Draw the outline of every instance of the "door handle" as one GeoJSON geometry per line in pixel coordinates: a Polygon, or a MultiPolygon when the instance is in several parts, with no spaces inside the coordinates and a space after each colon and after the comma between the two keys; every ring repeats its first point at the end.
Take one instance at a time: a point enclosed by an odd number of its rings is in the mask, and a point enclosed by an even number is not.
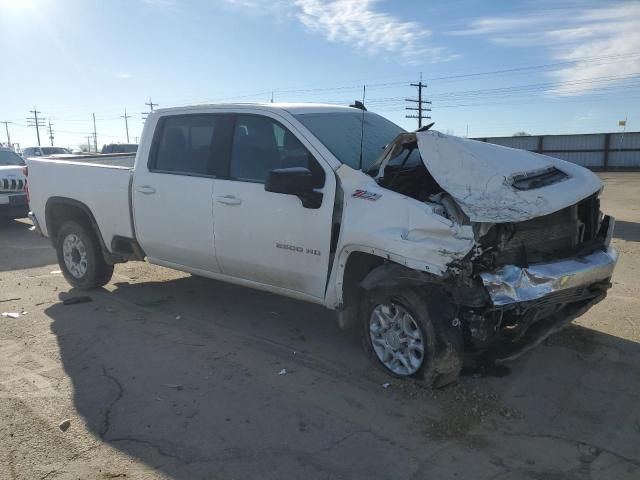
{"type": "Polygon", "coordinates": [[[230,205],[238,205],[242,203],[242,200],[232,195],[227,195],[223,196],[218,196],[217,199],[218,202],[223,204],[230,205]]]}
{"type": "Polygon", "coordinates": [[[136,187],[136,190],[141,193],[144,194],[153,194],[157,191],[156,190],[154,187],[147,185],[142,185],[144,186],[140,186],[136,187]]]}

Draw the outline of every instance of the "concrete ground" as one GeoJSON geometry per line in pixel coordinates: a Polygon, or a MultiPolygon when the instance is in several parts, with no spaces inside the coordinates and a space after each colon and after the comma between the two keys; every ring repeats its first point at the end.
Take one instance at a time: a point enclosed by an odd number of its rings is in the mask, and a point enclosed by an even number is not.
{"type": "Polygon", "coordinates": [[[89,293],[92,302],[65,306],[60,299],[86,294],[71,290],[58,271],[53,249],[22,220],[0,226],[0,311],[22,313],[18,318],[0,317],[0,479],[294,479],[640,479],[640,207],[640,173],[602,174],[606,184],[602,209],[618,218],[614,244],[622,254],[609,297],[564,331],[509,365],[510,373],[500,377],[463,377],[459,384],[433,393],[413,383],[394,381],[370,366],[355,335],[339,331],[332,313],[316,306],[139,263],[118,266],[112,282],[106,288],[89,293]],[[65,433],[58,428],[65,419],[71,422],[65,433]]]}

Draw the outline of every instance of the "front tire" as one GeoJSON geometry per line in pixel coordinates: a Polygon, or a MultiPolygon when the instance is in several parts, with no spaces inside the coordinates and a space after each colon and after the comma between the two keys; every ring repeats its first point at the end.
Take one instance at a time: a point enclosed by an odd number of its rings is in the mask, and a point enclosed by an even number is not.
{"type": "Polygon", "coordinates": [[[104,286],[111,279],[113,272],[113,266],[105,261],[98,238],[93,231],[74,221],[67,221],[60,229],[58,233],[56,247],[59,266],[65,278],[73,287],[83,290],[88,290],[104,286]]]}
{"type": "Polygon", "coordinates": [[[455,312],[444,293],[436,288],[429,290],[425,287],[415,288],[398,286],[394,288],[377,288],[364,293],[360,310],[364,332],[363,339],[365,348],[374,362],[388,373],[396,377],[411,377],[423,380],[430,386],[438,388],[456,381],[462,368],[463,350],[463,338],[459,323],[455,318],[455,312]]]}

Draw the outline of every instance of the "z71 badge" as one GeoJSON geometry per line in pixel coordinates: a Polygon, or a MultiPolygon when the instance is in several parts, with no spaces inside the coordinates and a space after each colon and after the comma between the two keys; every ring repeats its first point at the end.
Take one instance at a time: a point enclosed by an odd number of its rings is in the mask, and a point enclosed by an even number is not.
{"type": "Polygon", "coordinates": [[[352,197],[356,198],[367,199],[365,200],[375,201],[381,197],[381,194],[364,190],[358,189],[357,188],[352,195],[352,197]]]}

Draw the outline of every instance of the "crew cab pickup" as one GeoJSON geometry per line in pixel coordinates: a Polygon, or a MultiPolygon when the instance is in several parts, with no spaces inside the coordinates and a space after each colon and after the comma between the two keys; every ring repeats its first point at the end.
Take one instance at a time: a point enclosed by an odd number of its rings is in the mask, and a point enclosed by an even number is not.
{"type": "Polygon", "coordinates": [[[417,377],[436,387],[456,380],[465,360],[506,360],[541,341],[605,297],[618,255],[610,245],[614,219],[600,212],[598,196],[603,186],[597,176],[580,166],[538,154],[450,136],[429,129],[407,132],[379,115],[355,108],[308,104],[243,104],[197,106],[155,110],[147,118],[133,168],[53,159],[30,159],[28,167],[32,221],[55,247],[62,272],[71,285],[85,290],[109,283],[115,263],[139,260],[320,304],[337,311],[340,327],[360,326],[372,360],[392,375],[417,377]]]}

